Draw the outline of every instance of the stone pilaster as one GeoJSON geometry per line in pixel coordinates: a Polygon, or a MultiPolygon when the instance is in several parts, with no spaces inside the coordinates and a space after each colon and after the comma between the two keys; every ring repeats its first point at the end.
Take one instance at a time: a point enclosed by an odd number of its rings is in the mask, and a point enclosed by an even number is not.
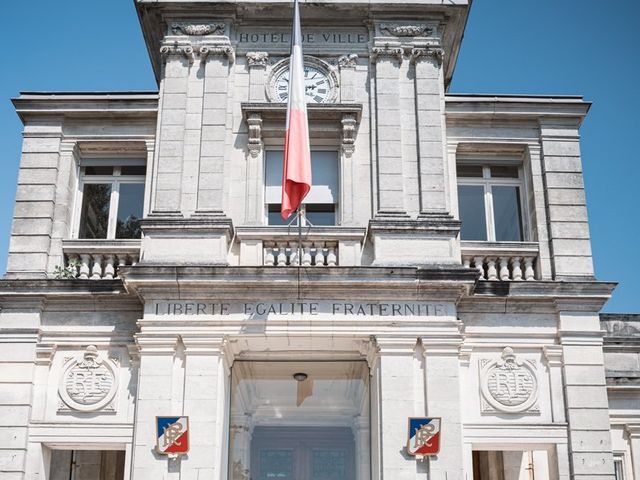
{"type": "Polygon", "coordinates": [[[418,144],[418,159],[420,195],[420,216],[450,218],[450,205],[446,181],[448,177],[444,107],[444,80],[442,72],[442,62],[444,53],[441,47],[423,47],[411,49],[411,59],[415,66],[415,90],[416,98],[415,105],[416,109],[418,144]]]}
{"type": "Polygon", "coordinates": [[[416,386],[414,373],[416,338],[408,337],[377,337],[376,341],[379,349],[379,354],[372,389],[380,397],[373,401],[372,424],[378,430],[372,434],[372,440],[378,443],[371,446],[374,457],[374,478],[389,479],[417,479],[415,459],[405,453],[407,438],[407,417],[422,415],[424,407],[422,403],[416,408],[416,399],[423,399],[422,390],[415,391],[416,386]]]}
{"type": "Polygon", "coordinates": [[[437,479],[460,480],[464,478],[463,464],[461,460],[464,456],[463,447],[461,402],[460,391],[460,369],[459,350],[463,337],[459,334],[455,333],[444,336],[425,336],[421,337],[425,362],[426,408],[427,416],[442,417],[442,425],[441,446],[440,453],[429,461],[430,478],[437,479]]]}
{"type": "Polygon", "coordinates": [[[567,122],[542,119],[540,123],[540,137],[542,148],[542,173],[544,181],[549,227],[549,239],[551,248],[552,264],[555,279],[591,279],[594,275],[592,256],[580,152],[578,125],[575,121],[567,122]]]}
{"type": "Polygon", "coordinates": [[[371,59],[375,64],[376,109],[377,165],[377,187],[378,203],[376,217],[386,218],[407,217],[404,202],[404,186],[402,152],[402,131],[400,107],[400,69],[403,59],[403,51],[399,45],[395,46],[386,45],[373,47],[371,53],[371,59]]]}
{"type": "Polygon", "coordinates": [[[155,452],[156,443],[155,416],[176,416],[184,414],[182,406],[184,378],[183,369],[184,361],[177,336],[169,334],[137,334],[136,341],[140,349],[140,363],[138,379],[138,390],[134,431],[131,480],[144,480],[151,477],[168,478],[169,460],[155,452]]]}
{"type": "Polygon", "coordinates": [[[269,54],[266,52],[247,52],[246,57],[247,67],[249,71],[249,102],[265,102],[266,100],[265,82],[266,70],[269,60],[269,54]]]}
{"type": "Polygon", "coordinates": [[[224,337],[199,334],[181,335],[184,346],[184,394],[183,413],[189,416],[191,428],[192,444],[189,454],[189,461],[182,466],[181,473],[189,478],[222,478],[227,471],[228,433],[229,428],[227,399],[229,394],[229,382],[230,366],[225,357],[224,337]]]}
{"type": "Polygon", "coordinates": [[[569,457],[572,480],[591,479],[613,480],[613,459],[611,450],[610,424],[607,393],[605,382],[602,332],[600,330],[599,314],[585,311],[586,305],[559,303],[559,334],[564,363],[566,415],[569,433],[569,457]]]}
{"type": "Polygon", "coordinates": [[[558,345],[550,345],[544,347],[543,351],[549,376],[549,385],[550,391],[551,407],[553,422],[562,423],[566,422],[563,383],[563,379],[562,368],[563,364],[562,357],[562,347],[558,345]]]}
{"type": "Polygon", "coordinates": [[[156,158],[154,176],[154,198],[152,204],[152,213],[163,215],[175,215],[180,213],[182,209],[182,183],[186,113],[189,82],[189,73],[194,63],[194,50],[188,37],[180,36],[166,38],[160,50],[164,63],[163,74],[160,86],[160,97],[158,118],[156,158]]]}
{"type": "Polygon", "coordinates": [[[340,73],[340,102],[347,103],[354,102],[356,98],[355,71],[357,66],[358,58],[358,54],[349,54],[339,57],[338,62],[340,73]]]}
{"type": "Polygon", "coordinates": [[[204,91],[200,159],[200,165],[198,179],[197,204],[196,213],[203,214],[223,215],[224,203],[225,151],[227,128],[227,108],[229,84],[230,65],[234,59],[234,52],[231,46],[227,44],[206,44],[200,47],[200,54],[201,60],[204,64],[204,91]]]}

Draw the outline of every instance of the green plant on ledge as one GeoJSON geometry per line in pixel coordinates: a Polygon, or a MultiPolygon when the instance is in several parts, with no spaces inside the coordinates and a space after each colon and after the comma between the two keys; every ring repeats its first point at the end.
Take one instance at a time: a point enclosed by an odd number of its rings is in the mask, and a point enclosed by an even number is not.
{"type": "Polygon", "coordinates": [[[60,265],[55,266],[54,270],[53,275],[55,279],[77,279],[78,269],[81,263],[76,259],[70,259],[67,263],[67,267],[58,266],[60,265]]]}

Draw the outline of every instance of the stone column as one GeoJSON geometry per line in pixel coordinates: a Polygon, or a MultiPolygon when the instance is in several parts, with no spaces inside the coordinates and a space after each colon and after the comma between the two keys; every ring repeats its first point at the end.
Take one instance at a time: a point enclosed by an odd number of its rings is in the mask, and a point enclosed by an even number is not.
{"type": "Polygon", "coordinates": [[[185,347],[184,414],[189,416],[191,433],[191,448],[189,454],[189,461],[184,463],[181,470],[183,478],[223,478],[227,471],[228,453],[229,406],[227,400],[229,393],[229,366],[224,358],[224,337],[199,334],[181,335],[185,347]]]}
{"type": "Polygon", "coordinates": [[[140,364],[138,378],[138,385],[131,471],[131,479],[136,480],[145,480],[149,478],[174,478],[168,475],[169,461],[165,456],[155,453],[156,441],[156,416],[182,415],[182,385],[184,385],[182,360],[179,353],[177,336],[169,334],[165,335],[137,334],[136,341],[140,349],[140,364]]]}
{"type": "Polygon", "coordinates": [[[613,480],[613,459],[611,449],[609,409],[604,370],[603,342],[598,313],[583,311],[589,304],[585,301],[581,304],[570,302],[558,302],[559,311],[559,334],[564,362],[566,413],[569,435],[569,456],[572,480],[591,479],[613,480]]]}
{"type": "Polygon", "coordinates": [[[246,60],[249,73],[249,102],[266,102],[265,81],[265,74],[269,59],[269,54],[266,52],[248,52],[246,55],[246,60]]]}
{"type": "Polygon", "coordinates": [[[339,57],[338,64],[340,71],[340,102],[347,103],[355,102],[356,98],[355,71],[357,66],[358,58],[358,54],[350,54],[339,57]]]}
{"type": "Polygon", "coordinates": [[[640,478],[640,424],[630,424],[626,426],[626,430],[629,440],[630,446],[631,460],[633,471],[633,475],[628,476],[636,479],[640,478]]]}
{"type": "Polygon", "coordinates": [[[415,80],[417,129],[418,141],[418,159],[420,194],[420,216],[441,216],[450,217],[450,204],[446,184],[448,170],[447,166],[444,100],[444,80],[442,70],[443,50],[439,47],[427,47],[412,49],[412,61],[415,65],[415,80]]]}
{"type": "Polygon", "coordinates": [[[444,335],[423,336],[421,339],[424,350],[425,366],[426,402],[426,416],[442,417],[442,425],[441,446],[440,453],[435,457],[429,459],[430,480],[464,480],[464,459],[462,428],[462,419],[460,394],[459,349],[462,342],[462,337],[459,333],[444,335]]]}
{"type": "Polygon", "coordinates": [[[224,172],[227,125],[227,111],[229,72],[230,63],[234,60],[234,52],[231,46],[218,44],[208,45],[204,44],[200,49],[200,55],[204,64],[204,91],[202,125],[196,213],[222,216],[224,208],[224,172]]]}
{"type": "Polygon", "coordinates": [[[378,210],[375,217],[407,217],[404,201],[404,188],[402,146],[402,131],[400,105],[399,73],[404,51],[398,46],[391,46],[387,45],[373,47],[371,53],[371,60],[375,63],[377,162],[377,176],[378,210]]]}
{"type": "Polygon", "coordinates": [[[231,475],[232,480],[241,479],[249,474],[251,467],[250,461],[251,459],[251,441],[253,430],[251,415],[238,414],[231,417],[230,433],[233,456],[230,467],[231,475]]]}
{"type": "Polygon", "coordinates": [[[185,125],[190,66],[194,63],[194,52],[188,37],[178,37],[166,41],[160,50],[164,63],[163,74],[160,87],[160,97],[156,145],[156,168],[154,181],[155,185],[155,197],[152,204],[152,213],[160,215],[178,215],[181,211],[181,194],[185,125]]]}
{"type": "Polygon", "coordinates": [[[379,350],[376,376],[378,402],[372,406],[376,411],[372,424],[377,430],[374,434],[377,440],[377,461],[375,465],[379,472],[378,476],[381,480],[412,479],[419,478],[416,469],[416,460],[406,454],[405,449],[407,441],[407,418],[423,413],[423,405],[416,409],[416,398],[422,398],[422,391],[416,392],[414,370],[416,338],[406,337],[396,338],[392,337],[376,338],[379,350]]]}

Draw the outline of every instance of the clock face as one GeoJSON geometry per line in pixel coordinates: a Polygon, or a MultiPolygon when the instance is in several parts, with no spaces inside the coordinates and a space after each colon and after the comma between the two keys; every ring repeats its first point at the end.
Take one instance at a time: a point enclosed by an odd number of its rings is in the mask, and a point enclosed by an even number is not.
{"type": "MultiPolygon", "coordinates": [[[[304,65],[304,78],[306,98],[307,103],[323,103],[327,101],[331,92],[331,84],[327,74],[317,67],[309,65],[304,65]]],[[[275,78],[275,90],[277,99],[282,102],[288,101],[290,73],[289,69],[287,68],[275,78]]]]}

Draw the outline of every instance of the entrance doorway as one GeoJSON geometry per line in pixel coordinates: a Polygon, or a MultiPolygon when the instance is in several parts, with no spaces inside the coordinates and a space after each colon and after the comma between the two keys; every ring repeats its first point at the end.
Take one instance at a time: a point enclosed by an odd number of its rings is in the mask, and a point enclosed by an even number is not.
{"type": "Polygon", "coordinates": [[[233,480],[370,480],[369,372],[366,362],[250,362],[238,361],[233,365],[230,425],[230,464],[229,478],[233,480]]]}

